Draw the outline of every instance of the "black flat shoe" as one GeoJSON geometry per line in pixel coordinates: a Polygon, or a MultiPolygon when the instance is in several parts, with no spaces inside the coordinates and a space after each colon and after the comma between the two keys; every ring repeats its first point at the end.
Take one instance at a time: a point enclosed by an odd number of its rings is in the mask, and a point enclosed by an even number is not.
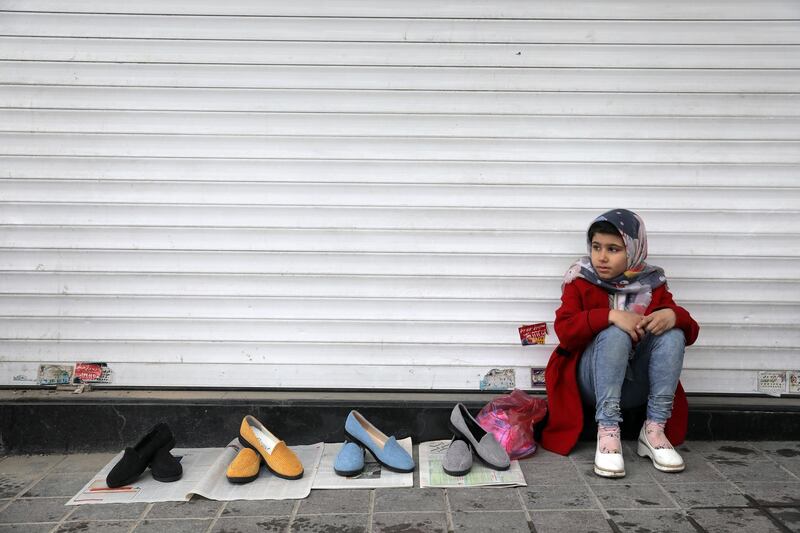
{"type": "Polygon", "coordinates": [[[122,457],[109,473],[106,479],[107,487],[112,488],[124,486],[136,480],[150,464],[158,450],[166,447],[167,451],[175,445],[175,440],[169,427],[163,423],[159,423],[133,447],[126,448],[122,457]]]}
{"type": "Polygon", "coordinates": [[[182,476],[182,466],[178,458],[174,457],[170,452],[171,447],[166,446],[157,450],[150,465],[152,477],[159,482],[173,482],[179,480],[182,476]]]}

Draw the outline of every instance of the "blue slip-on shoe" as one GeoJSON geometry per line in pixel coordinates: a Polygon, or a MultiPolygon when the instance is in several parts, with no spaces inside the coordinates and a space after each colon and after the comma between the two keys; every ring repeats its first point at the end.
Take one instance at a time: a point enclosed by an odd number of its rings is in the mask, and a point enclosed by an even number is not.
{"type": "Polygon", "coordinates": [[[412,472],[415,467],[415,463],[407,451],[400,446],[394,436],[388,437],[372,425],[357,411],[353,410],[348,415],[345,425],[345,433],[349,439],[365,447],[383,467],[396,472],[405,473],[412,472]]]}
{"type": "Polygon", "coordinates": [[[345,441],[337,455],[334,464],[334,470],[337,475],[348,477],[357,475],[363,471],[365,464],[365,451],[360,445],[354,442],[345,441]]]}

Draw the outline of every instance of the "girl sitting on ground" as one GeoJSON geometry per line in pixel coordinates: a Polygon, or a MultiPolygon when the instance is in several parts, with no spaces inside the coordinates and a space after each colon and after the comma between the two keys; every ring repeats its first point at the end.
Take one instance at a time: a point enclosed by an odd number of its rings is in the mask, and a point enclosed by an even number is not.
{"type": "Polygon", "coordinates": [[[679,381],[685,347],[695,342],[700,328],[686,310],[675,303],[668,289],[664,270],[646,263],[647,239],[643,221],[637,214],[624,209],[613,209],[596,218],[587,231],[588,255],[580,259],[568,270],[562,285],[562,304],[556,312],[554,327],[560,343],[551,356],[545,374],[549,416],[540,441],[544,448],[566,456],[576,444],[583,425],[583,403],[594,407],[594,417],[598,425],[594,472],[602,477],[623,477],[625,473],[620,437],[621,409],[647,405],[647,418],[639,434],[636,452],[641,456],[649,457],[658,470],[677,473],[685,468],[683,460],[673,446],[682,443],[686,435],[688,403],[679,381]]]}

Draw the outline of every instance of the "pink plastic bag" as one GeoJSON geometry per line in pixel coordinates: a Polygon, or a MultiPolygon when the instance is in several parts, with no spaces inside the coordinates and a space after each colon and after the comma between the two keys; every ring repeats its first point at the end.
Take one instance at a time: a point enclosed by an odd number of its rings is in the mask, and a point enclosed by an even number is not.
{"type": "Polygon", "coordinates": [[[533,425],[543,419],[546,413],[546,400],[533,397],[518,389],[514,389],[510,394],[497,397],[489,402],[475,418],[483,428],[493,434],[498,441],[505,449],[512,460],[527,456],[535,452],[537,447],[533,434],[533,425]]]}

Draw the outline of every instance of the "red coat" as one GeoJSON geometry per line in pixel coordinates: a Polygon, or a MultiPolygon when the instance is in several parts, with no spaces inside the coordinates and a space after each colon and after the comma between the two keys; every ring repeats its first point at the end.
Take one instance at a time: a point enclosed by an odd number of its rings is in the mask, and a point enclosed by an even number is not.
{"type": "MultiPolygon", "coordinates": [[[[551,356],[545,372],[548,406],[548,419],[541,438],[541,445],[546,449],[564,455],[568,454],[575,445],[583,428],[583,417],[582,402],[577,380],[577,368],[579,359],[585,349],[599,332],[608,327],[609,303],[608,293],[603,289],[579,277],[564,287],[561,306],[556,312],[554,327],[560,343],[551,356]]],[[[654,290],[652,300],[644,315],[648,315],[658,309],[671,308],[676,314],[676,327],[684,331],[687,346],[694,343],[698,335],[699,327],[686,310],[676,304],[665,284],[654,290]]],[[[667,422],[665,432],[671,443],[678,445],[684,441],[688,422],[688,405],[683,388],[679,383],[676,390],[671,418],[667,422]]]]}

